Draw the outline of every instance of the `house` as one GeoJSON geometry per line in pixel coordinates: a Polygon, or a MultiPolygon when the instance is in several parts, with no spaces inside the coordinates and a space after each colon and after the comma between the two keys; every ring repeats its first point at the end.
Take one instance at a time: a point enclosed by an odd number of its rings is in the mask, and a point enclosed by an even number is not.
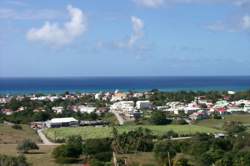
{"type": "Polygon", "coordinates": [[[125,115],[127,117],[133,117],[134,112],[138,112],[137,111],[134,106],[134,102],[132,101],[121,101],[117,102],[113,104],[110,106],[110,110],[113,111],[118,112],[125,115]]]}
{"type": "Polygon", "coordinates": [[[76,112],[78,112],[78,111],[82,113],[90,113],[95,112],[96,108],[96,107],[87,106],[83,105],[81,105],[76,108],[76,112]]]}
{"type": "Polygon", "coordinates": [[[15,112],[13,110],[9,109],[5,109],[1,110],[2,114],[9,115],[11,115],[15,112]]]}
{"type": "Polygon", "coordinates": [[[205,111],[201,110],[197,111],[199,112],[195,112],[190,115],[189,116],[190,119],[193,120],[201,120],[207,118],[207,115],[205,111]]]}
{"type": "Polygon", "coordinates": [[[103,96],[102,92],[98,92],[100,93],[96,93],[94,97],[95,97],[95,100],[101,100],[102,96],[103,96]]]}
{"type": "Polygon", "coordinates": [[[250,113],[250,105],[244,105],[244,111],[250,113]]]}
{"type": "Polygon", "coordinates": [[[79,125],[78,122],[79,121],[72,117],[67,117],[65,118],[54,118],[46,122],[46,126],[49,128],[55,128],[62,127],[77,126],[79,125]]]}
{"type": "Polygon", "coordinates": [[[111,102],[120,101],[127,99],[127,94],[125,93],[119,92],[117,92],[113,94],[111,100],[111,102]]]}
{"type": "Polygon", "coordinates": [[[220,115],[224,115],[227,114],[227,110],[226,109],[222,107],[223,108],[217,108],[213,111],[219,113],[220,115]]]}
{"type": "Polygon", "coordinates": [[[167,108],[163,111],[172,112],[175,114],[179,114],[180,112],[184,112],[184,103],[175,101],[176,102],[170,102],[166,103],[167,108]]]}
{"type": "Polygon", "coordinates": [[[59,107],[52,107],[52,110],[57,114],[61,114],[63,112],[64,108],[61,106],[57,106],[59,107]]]}
{"type": "Polygon", "coordinates": [[[228,101],[224,100],[220,100],[216,102],[214,106],[214,108],[220,108],[225,107],[229,105],[228,101]]]}
{"type": "Polygon", "coordinates": [[[227,112],[233,113],[234,112],[243,112],[244,110],[244,109],[234,105],[230,106],[229,106],[227,110],[227,112]]]}
{"type": "Polygon", "coordinates": [[[144,101],[137,101],[136,104],[136,108],[139,109],[152,109],[152,103],[148,100],[144,101]]]}
{"type": "Polygon", "coordinates": [[[184,107],[184,110],[185,114],[191,114],[198,111],[199,109],[200,111],[200,107],[195,103],[189,103],[188,106],[184,107]]]}

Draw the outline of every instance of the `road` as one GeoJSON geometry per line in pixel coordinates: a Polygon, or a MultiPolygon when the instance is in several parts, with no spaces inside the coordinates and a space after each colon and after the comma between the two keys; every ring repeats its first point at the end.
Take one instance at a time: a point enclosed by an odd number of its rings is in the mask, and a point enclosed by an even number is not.
{"type": "Polygon", "coordinates": [[[115,111],[112,111],[112,112],[116,117],[120,125],[123,125],[124,123],[124,119],[119,115],[120,114],[115,111]]]}
{"type": "Polygon", "coordinates": [[[43,130],[43,129],[38,129],[37,132],[42,141],[44,145],[59,145],[56,143],[51,142],[48,138],[47,140],[47,137],[44,135],[43,130]]]}

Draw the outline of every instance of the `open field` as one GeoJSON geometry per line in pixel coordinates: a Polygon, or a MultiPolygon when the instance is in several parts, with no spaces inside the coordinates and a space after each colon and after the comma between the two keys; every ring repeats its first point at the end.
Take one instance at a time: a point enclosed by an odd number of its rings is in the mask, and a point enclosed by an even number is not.
{"type": "Polygon", "coordinates": [[[38,143],[40,143],[40,139],[34,130],[32,129],[27,125],[20,125],[22,126],[22,130],[14,129],[10,126],[2,124],[0,124],[0,144],[15,144],[21,142],[23,140],[28,138],[38,143]]]}
{"type": "Polygon", "coordinates": [[[249,126],[250,124],[250,115],[248,114],[236,114],[234,115],[226,115],[224,119],[208,119],[199,121],[196,125],[208,127],[220,130],[222,130],[222,129],[224,122],[229,121],[237,121],[242,123],[247,126],[249,126]]]}
{"type": "MultiPolygon", "coordinates": [[[[83,139],[105,138],[113,136],[112,135],[112,128],[110,127],[92,127],[88,126],[86,127],[81,127],[55,128],[47,129],[44,131],[48,138],[52,140],[59,139],[63,139],[69,137],[67,136],[76,135],[81,135],[83,139]]],[[[119,132],[120,133],[127,132],[135,129],[139,127],[147,128],[151,130],[152,131],[154,135],[162,135],[166,133],[168,131],[172,130],[180,134],[184,134],[185,135],[190,134],[194,134],[198,132],[211,133],[221,132],[220,131],[215,129],[201,126],[193,125],[167,125],[161,126],[151,125],[147,125],[139,126],[141,125],[135,126],[126,125],[124,126],[118,126],[117,128],[119,132]]]]}
{"type": "MultiPolygon", "coordinates": [[[[54,147],[54,146],[45,146],[40,145],[39,147],[40,149],[37,154],[26,154],[25,156],[27,157],[28,161],[34,165],[43,165],[50,166],[54,165],[53,159],[51,157],[51,152],[54,147]]],[[[16,148],[17,145],[11,144],[0,144],[0,154],[4,154],[8,155],[17,156],[18,154],[16,148]]]]}
{"type": "MultiPolygon", "coordinates": [[[[56,164],[53,159],[51,155],[52,151],[55,146],[39,145],[39,148],[41,148],[37,151],[33,151],[29,154],[25,154],[29,163],[30,163],[34,166],[59,166],[59,164],[56,164]]],[[[16,150],[16,145],[12,144],[0,144],[0,154],[4,154],[13,156],[17,156],[18,154],[16,150]]],[[[70,164],[70,166],[78,166],[81,164],[70,164]]],[[[67,165],[69,165],[68,163],[67,165]]]]}

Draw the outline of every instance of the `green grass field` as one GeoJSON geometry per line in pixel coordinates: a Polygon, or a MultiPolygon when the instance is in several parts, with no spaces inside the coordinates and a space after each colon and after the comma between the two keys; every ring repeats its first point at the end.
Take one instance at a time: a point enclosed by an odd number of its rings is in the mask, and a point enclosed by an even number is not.
{"type": "Polygon", "coordinates": [[[233,115],[226,115],[224,119],[208,119],[200,121],[196,124],[196,125],[208,127],[220,130],[222,130],[224,122],[229,121],[237,121],[242,123],[247,126],[250,126],[250,115],[248,114],[237,114],[233,115]]]}
{"type": "Polygon", "coordinates": [[[18,143],[28,138],[38,143],[40,142],[40,138],[39,137],[33,129],[32,129],[27,125],[20,125],[22,126],[22,130],[13,129],[12,127],[7,125],[1,124],[0,125],[0,144],[13,144],[18,143]]]}
{"type": "MultiPolygon", "coordinates": [[[[55,146],[39,145],[39,148],[41,148],[37,151],[31,151],[31,153],[27,154],[25,154],[25,158],[26,157],[28,162],[32,164],[32,166],[60,166],[63,164],[56,164],[51,154],[53,149],[55,148],[55,146]]],[[[12,144],[0,144],[0,154],[3,154],[13,156],[17,156],[18,154],[16,149],[16,145],[12,144]]],[[[67,166],[79,166],[83,164],[81,164],[67,164],[67,166]]]]}
{"type": "MultiPolygon", "coordinates": [[[[71,128],[73,127],[63,128],[55,128],[47,129],[44,131],[48,138],[52,140],[59,139],[63,139],[69,137],[67,136],[76,135],[81,135],[83,139],[105,138],[113,136],[112,135],[112,128],[110,127],[93,127],[87,126],[89,127],[77,127],[71,128]]],[[[127,132],[131,130],[133,130],[139,127],[147,128],[151,130],[152,131],[154,135],[162,135],[166,133],[168,131],[172,130],[180,134],[186,134],[184,135],[190,134],[194,134],[198,132],[209,133],[214,133],[219,132],[221,131],[212,128],[194,125],[170,125],[160,126],[152,125],[134,126],[126,125],[124,126],[118,126],[117,128],[119,132],[120,133],[127,132]]]]}

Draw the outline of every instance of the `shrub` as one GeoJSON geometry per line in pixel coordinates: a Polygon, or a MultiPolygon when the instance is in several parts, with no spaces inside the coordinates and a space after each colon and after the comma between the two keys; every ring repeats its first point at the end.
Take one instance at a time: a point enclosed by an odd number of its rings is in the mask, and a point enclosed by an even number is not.
{"type": "Polygon", "coordinates": [[[53,156],[56,160],[56,162],[61,163],[72,163],[76,161],[82,153],[83,148],[82,141],[81,137],[79,136],[72,136],[67,139],[66,144],[61,145],[55,148],[52,153],[53,156]]]}
{"type": "Polygon", "coordinates": [[[161,125],[168,124],[172,121],[167,119],[166,120],[166,116],[164,112],[158,111],[156,111],[152,113],[151,118],[151,123],[157,125],[161,125]]]}
{"type": "Polygon", "coordinates": [[[18,130],[22,130],[22,126],[18,124],[15,124],[11,127],[14,129],[18,130]]]}
{"type": "Polygon", "coordinates": [[[21,155],[16,157],[4,155],[0,154],[0,165],[3,166],[28,166],[30,165],[27,161],[25,157],[26,156],[21,155]]]}
{"type": "Polygon", "coordinates": [[[111,161],[112,157],[112,152],[100,152],[102,153],[98,153],[94,155],[94,158],[101,161],[106,162],[111,161]]]}
{"type": "Polygon", "coordinates": [[[38,150],[39,148],[36,143],[29,139],[27,139],[25,140],[19,144],[17,146],[17,150],[20,152],[24,153],[28,153],[29,150],[38,150]]]}

